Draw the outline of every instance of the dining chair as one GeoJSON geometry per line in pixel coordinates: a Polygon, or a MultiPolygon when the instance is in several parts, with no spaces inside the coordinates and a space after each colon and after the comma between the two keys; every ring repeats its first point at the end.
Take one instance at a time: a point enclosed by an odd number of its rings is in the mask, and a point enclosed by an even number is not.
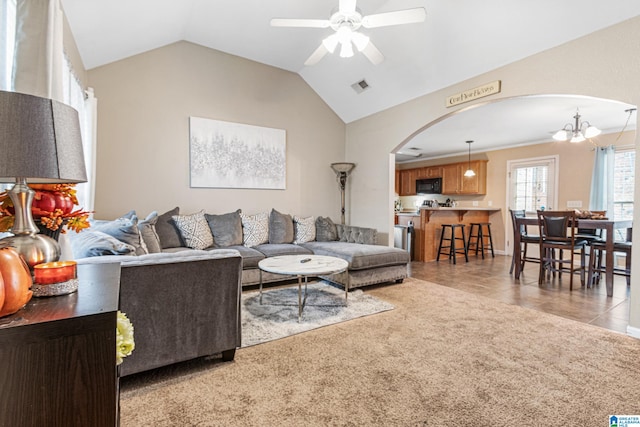
{"type": "Polygon", "coordinates": [[[586,262],[585,264],[587,240],[581,239],[576,239],[576,211],[537,211],[540,239],[540,257],[539,284],[543,283],[547,275],[557,272],[560,279],[563,272],[568,272],[570,276],[569,281],[571,291],[573,288],[573,275],[579,272],[582,286],[585,285],[586,262]],[[580,256],[580,266],[576,267],[575,262],[576,250],[580,256]]]}
{"type": "MultiPolygon", "coordinates": [[[[590,244],[591,248],[591,253],[589,263],[589,267],[587,283],[588,288],[599,283],[601,274],[606,272],[606,267],[602,265],[602,261],[606,248],[605,242],[594,242],[590,244]]],[[[614,264],[613,273],[619,275],[626,276],[627,286],[630,286],[631,262],[632,245],[631,236],[631,231],[628,234],[628,240],[614,242],[614,253],[621,253],[625,255],[625,267],[619,267],[614,264]]]]}
{"type": "Polygon", "coordinates": [[[539,257],[527,256],[528,244],[533,244],[538,245],[540,239],[539,235],[532,235],[527,232],[527,228],[524,224],[518,225],[517,218],[522,218],[526,216],[525,210],[516,210],[510,209],[511,218],[514,236],[513,255],[509,273],[512,274],[515,266],[515,251],[520,251],[520,260],[521,258],[520,272],[524,269],[525,262],[539,263],[539,257]],[[518,249],[515,245],[515,236],[519,232],[521,244],[518,249]]]}

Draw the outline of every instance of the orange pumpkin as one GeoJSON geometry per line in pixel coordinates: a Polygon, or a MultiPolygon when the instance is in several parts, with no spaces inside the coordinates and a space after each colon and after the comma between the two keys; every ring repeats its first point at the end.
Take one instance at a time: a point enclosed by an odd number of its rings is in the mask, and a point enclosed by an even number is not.
{"type": "Polygon", "coordinates": [[[4,294],[0,298],[0,317],[15,313],[27,303],[32,297],[33,293],[30,289],[32,285],[32,281],[31,274],[27,265],[23,259],[12,247],[0,248],[0,275],[2,284],[0,294],[4,294]]]}

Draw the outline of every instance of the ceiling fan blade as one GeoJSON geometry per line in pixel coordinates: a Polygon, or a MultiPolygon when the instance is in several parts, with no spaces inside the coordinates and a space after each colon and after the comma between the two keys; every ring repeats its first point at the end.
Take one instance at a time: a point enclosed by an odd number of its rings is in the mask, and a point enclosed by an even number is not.
{"type": "Polygon", "coordinates": [[[369,15],[362,18],[362,26],[366,28],[372,28],[404,24],[423,22],[426,18],[426,9],[421,7],[416,8],[384,13],[369,15]]]}
{"type": "Polygon", "coordinates": [[[320,45],[311,55],[305,62],[304,65],[307,66],[315,65],[316,64],[329,52],[324,45],[324,44],[321,43],[320,45]]]}
{"type": "Polygon", "coordinates": [[[384,61],[384,57],[383,55],[372,42],[369,42],[361,52],[369,59],[369,61],[375,65],[377,65],[384,61]]]}
{"type": "Polygon", "coordinates": [[[273,18],[270,22],[271,26],[276,27],[295,27],[318,28],[327,28],[331,25],[329,20],[313,19],[300,19],[278,18],[273,18]]]}
{"type": "Polygon", "coordinates": [[[356,0],[339,0],[339,5],[338,9],[341,14],[343,14],[347,15],[352,14],[356,12],[356,0]]]}

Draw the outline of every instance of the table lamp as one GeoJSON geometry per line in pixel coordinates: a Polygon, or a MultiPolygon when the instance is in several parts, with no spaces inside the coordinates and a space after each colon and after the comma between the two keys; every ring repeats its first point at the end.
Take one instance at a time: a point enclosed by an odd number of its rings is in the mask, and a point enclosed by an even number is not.
{"type": "Polygon", "coordinates": [[[11,246],[19,252],[32,270],[35,265],[45,262],[57,261],[60,256],[60,246],[56,240],[40,233],[32,216],[31,206],[35,192],[29,187],[27,183],[72,183],[87,182],[78,115],[76,109],[54,100],[14,92],[0,91],[0,182],[16,183],[8,193],[15,210],[14,224],[11,230],[12,236],[0,239],[0,247],[11,246]]]}

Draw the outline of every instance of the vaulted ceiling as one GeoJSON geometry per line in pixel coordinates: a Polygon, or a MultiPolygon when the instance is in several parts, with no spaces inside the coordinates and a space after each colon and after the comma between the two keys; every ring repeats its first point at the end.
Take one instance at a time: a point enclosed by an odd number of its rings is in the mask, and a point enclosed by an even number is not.
{"type": "Polygon", "coordinates": [[[640,1],[634,0],[393,0],[357,0],[357,8],[364,15],[424,6],[427,13],[426,21],[420,23],[359,30],[369,37],[386,58],[380,65],[374,65],[358,52],[352,58],[342,58],[337,54],[329,54],[314,66],[305,66],[304,62],[333,30],[329,28],[281,28],[269,26],[272,18],[328,19],[338,6],[337,0],[61,0],[85,67],[90,69],[178,41],[184,40],[297,73],[305,80],[346,124],[353,121],[545,50],[630,18],[640,15],[640,1]],[[351,85],[364,79],[370,87],[359,95],[351,85]]]}

